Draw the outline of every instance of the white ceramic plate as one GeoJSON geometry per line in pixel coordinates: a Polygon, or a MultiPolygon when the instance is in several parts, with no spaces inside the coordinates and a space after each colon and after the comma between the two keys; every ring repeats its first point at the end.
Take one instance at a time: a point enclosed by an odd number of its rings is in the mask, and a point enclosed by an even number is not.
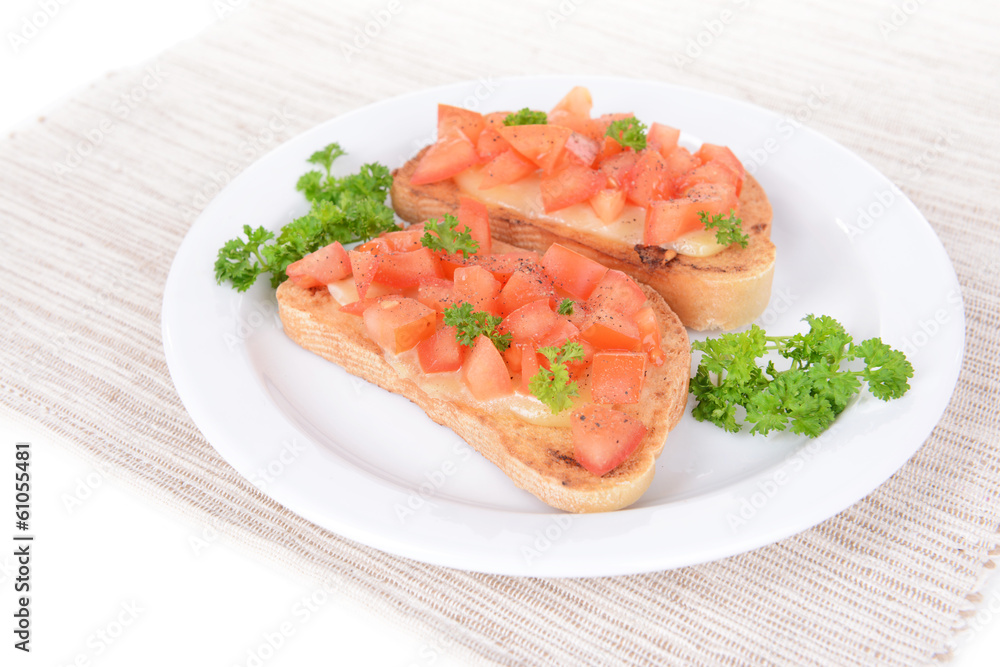
{"type": "Polygon", "coordinates": [[[540,77],[478,81],[438,88],[378,103],[329,121],[293,139],[255,163],[221,192],[194,224],[176,256],[166,285],[162,317],[167,362],[182,401],[207,439],[233,467],[282,505],[331,531],[391,553],[444,566],[493,573],[536,576],[598,576],[662,570],[735,555],[805,530],[857,502],[901,467],[933,430],[952,394],[964,351],[964,314],[957,280],[946,254],[924,217],[888,180],[860,158],[820,134],[764,109],[704,92],[656,83],[593,77],[540,77]],[[432,139],[438,102],[487,111],[550,107],[575,84],[591,88],[596,113],[633,110],[639,118],[683,128],[682,142],[695,147],[703,141],[731,146],[765,187],[773,205],[778,259],[771,304],[760,321],[770,332],[800,332],[806,313],[834,315],[860,340],[874,335],[907,352],[916,370],[908,395],[886,404],[864,393],[818,441],[781,433],[767,438],[728,434],[687,415],[669,436],[650,489],[634,507],[613,513],[573,516],[553,510],[513,484],[449,430],[430,421],[413,403],[362,381],[292,343],[282,332],[272,291],[264,279],[243,295],[214,283],[213,264],[218,248],[248,224],[276,230],[308,208],[294,186],[312,152],[335,140],[350,153],[335,165],[339,174],[354,171],[364,162],[379,161],[394,169],[432,139]]]}

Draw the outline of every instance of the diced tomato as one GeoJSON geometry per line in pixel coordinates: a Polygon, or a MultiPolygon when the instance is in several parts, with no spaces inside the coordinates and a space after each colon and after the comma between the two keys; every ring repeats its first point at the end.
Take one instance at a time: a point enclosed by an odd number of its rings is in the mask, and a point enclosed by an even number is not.
{"type": "Polygon", "coordinates": [[[598,312],[590,315],[586,324],[580,334],[580,338],[588,342],[599,350],[619,350],[634,351],[638,350],[640,344],[638,328],[635,322],[622,315],[608,312],[598,312]]]}
{"type": "Polygon", "coordinates": [[[479,243],[477,253],[488,254],[492,252],[492,243],[488,211],[486,205],[480,201],[466,196],[459,196],[459,208],[456,216],[459,223],[456,229],[459,231],[468,229],[472,239],[479,243]]]}
{"type": "Polygon", "coordinates": [[[398,296],[388,296],[380,298],[364,310],[363,319],[369,337],[390,353],[398,354],[412,348],[420,342],[434,334],[437,322],[437,315],[435,311],[414,299],[398,296]]]}
{"type": "Polygon", "coordinates": [[[643,243],[647,245],[657,245],[671,242],[689,232],[703,228],[698,213],[697,204],[688,197],[678,199],[653,201],[647,210],[644,226],[643,243]]]}
{"type": "Polygon", "coordinates": [[[635,117],[633,113],[628,112],[624,113],[618,113],[604,114],[592,120],[589,125],[586,134],[592,138],[599,141],[603,141],[609,127],[612,122],[626,118],[635,117]]]}
{"type": "Polygon", "coordinates": [[[612,157],[624,153],[634,154],[634,151],[625,151],[624,147],[617,141],[611,137],[605,136],[601,141],[601,150],[598,156],[598,163],[612,157]]]}
{"type": "Polygon", "coordinates": [[[715,162],[719,163],[727,167],[737,176],[738,180],[737,191],[741,189],[746,173],[745,168],[739,160],[728,147],[710,144],[705,143],[701,146],[694,156],[704,164],[715,162]]]}
{"type": "Polygon", "coordinates": [[[456,300],[456,296],[454,292],[454,283],[450,280],[438,278],[434,279],[425,279],[419,286],[417,290],[417,300],[427,306],[440,313],[450,306],[454,304],[456,300]]]}
{"type": "Polygon", "coordinates": [[[541,258],[541,264],[556,286],[577,299],[586,300],[608,271],[607,267],[594,260],[584,256],[559,244],[552,244],[541,258]]]}
{"type": "Polygon", "coordinates": [[[641,348],[647,355],[651,363],[656,366],[661,366],[664,362],[666,357],[661,344],[662,340],[659,323],[651,306],[645,306],[637,312],[635,318],[639,331],[641,343],[641,348]]]}
{"type": "Polygon", "coordinates": [[[484,311],[492,314],[496,312],[496,298],[503,285],[486,269],[477,265],[468,266],[456,268],[454,272],[454,293],[457,301],[470,303],[475,311],[484,311]]]}
{"type": "Polygon", "coordinates": [[[664,158],[676,148],[680,134],[680,130],[654,122],[651,125],[647,133],[647,147],[657,150],[664,158]]]}
{"type": "Polygon", "coordinates": [[[428,373],[456,371],[461,367],[464,356],[464,347],[457,342],[456,327],[444,326],[418,344],[417,349],[418,360],[423,372],[428,373]]]}
{"type": "Polygon", "coordinates": [[[552,308],[548,298],[543,298],[531,302],[516,309],[503,319],[499,327],[501,331],[510,333],[514,344],[539,341],[561,320],[552,308]]]}
{"type": "Polygon", "coordinates": [[[521,346],[512,344],[501,354],[511,374],[519,373],[521,369],[522,357],[522,351],[521,346]]]}
{"type": "Polygon", "coordinates": [[[562,209],[573,204],[587,200],[603,187],[606,181],[605,177],[595,170],[576,164],[570,164],[561,170],[550,176],[546,176],[541,179],[540,186],[542,203],[546,213],[562,209]]]}
{"type": "Polygon", "coordinates": [[[339,307],[339,311],[352,315],[361,317],[366,309],[378,300],[374,298],[366,298],[345,304],[339,307]]]}
{"type": "Polygon", "coordinates": [[[548,113],[548,124],[565,126],[577,132],[582,132],[587,130],[589,124],[592,105],[592,98],[587,88],[578,86],[570,90],[568,94],[548,113]]]}
{"type": "Polygon", "coordinates": [[[424,280],[431,278],[441,278],[443,274],[438,258],[435,253],[428,248],[422,247],[418,250],[406,252],[396,252],[380,255],[374,281],[382,284],[400,288],[416,287],[424,280]]]}
{"type": "Polygon", "coordinates": [[[670,177],[676,178],[700,165],[699,160],[692,155],[685,147],[678,147],[664,155],[667,171],[670,177]]]}
{"type": "Polygon", "coordinates": [[[437,142],[430,147],[420,160],[411,178],[411,185],[421,185],[441,181],[451,177],[479,162],[479,157],[474,143],[461,131],[457,129],[451,129],[443,135],[439,135],[437,142]]]}
{"type": "Polygon", "coordinates": [[[322,287],[332,282],[343,279],[351,275],[351,266],[349,257],[347,252],[339,242],[335,242],[307,255],[286,267],[286,274],[293,283],[303,288],[322,287]]]}
{"type": "Polygon", "coordinates": [[[566,142],[565,149],[563,156],[569,162],[573,162],[586,167],[592,167],[601,151],[602,143],[588,137],[575,131],[566,142]]]}
{"type": "Polygon", "coordinates": [[[636,165],[639,160],[639,154],[633,151],[626,151],[602,160],[599,167],[600,172],[606,176],[608,180],[607,187],[611,187],[626,190],[631,186],[636,165]]]}
{"type": "Polygon", "coordinates": [[[356,251],[370,253],[374,255],[378,255],[392,251],[391,250],[388,243],[383,236],[382,236],[371,239],[353,249],[356,251]]]}
{"type": "Polygon", "coordinates": [[[617,313],[629,319],[633,318],[635,314],[645,303],[647,299],[646,295],[634,280],[619,270],[608,270],[597,284],[587,300],[588,304],[594,312],[600,312],[617,313]]]}
{"type": "Polygon", "coordinates": [[[730,211],[738,207],[738,199],[734,187],[728,184],[700,183],[687,189],[685,196],[695,203],[697,211],[704,211],[712,215],[728,215],[730,211]]]}
{"type": "Polygon", "coordinates": [[[496,301],[498,314],[505,317],[522,306],[542,298],[555,297],[554,285],[541,267],[536,265],[532,270],[526,267],[514,271],[502,289],[496,301]]]}
{"type": "Polygon", "coordinates": [[[502,356],[490,339],[485,336],[479,336],[476,340],[473,349],[468,354],[462,366],[462,376],[465,383],[477,400],[487,400],[510,394],[513,390],[513,384],[506,365],[502,356]]]}
{"type": "Polygon", "coordinates": [[[475,145],[484,127],[484,119],[481,113],[462,108],[443,104],[438,104],[438,112],[437,131],[440,138],[455,129],[459,130],[475,145]]]}
{"type": "Polygon", "coordinates": [[[735,173],[720,162],[709,162],[687,172],[676,180],[677,192],[685,192],[693,186],[701,184],[715,184],[730,185],[738,194],[739,178],[735,173]]]}
{"type": "Polygon", "coordinates": [[[627,191],[628,200],[642,207],[648,206],[655,199],[664,198],[664,187],[669,186],[666,163],[658,151],[647,149],[641,152],[639,159],[632,173],[633,179],[627,191]]]}
{"type": "Polygon", "coordinates": [[[525,344],[516,346],[520,350],[521,356],[521,362],[520,366],[521,378],[521,388],[524,393],[531,394],[530,387],[530,380],[538,372],[539,364],[537,352],[537,348],[531,344],[525,344]]]}
{"type": "Polygon", "coordinates": [[[596,475],[604,475],[620,465],[637,449],[648,430],[642,423],[620,411],[596,404],[589,404],[571,414],[571,429],[574,446],[574,457],[581,466],[596,475]]]}
{"type": "Polygon", "coordinates": [[[530,272],[538,271],[540,264],[540,257],[538,253],[531,251],[519,251],[509,253],[482,255],[477,254],[469,258],[468,263],[481,266],[489,271],[502,283],[506,283],[516,270],[523,270],[530,272]]]}
{"type": "Polygon", "coordinates": [[[629,404],[638,403],[645,376],[646,352],[599,351],[594,354],[591,375],[591,386],[592,398],[595,403],[610,404],[629,404]]]}
{"type": "Polygon", "coordinates": [[[416,229],[411,228],[404,230],[388,232],[379,237],[387,243],[389,252],[406,252],[420,249],[422,246],[421,240],[424,233],[422,229],[416,229]]]}
{"type": "Polygon", "coordinates": [[[569,128],[550,125],[521,125],[498,128],[499,133],[522,155],[547,172],[551,171],[561,155],[572,132],[569,128]]]}
{"type": "Polygon", "coordinates": [[[624,210],[626,203],[626,194],[624,190],[618,189],[604,188],[595,193],[589,200],[590,205],[599,219],[606,224],[613,222],[618,219],[624,210]]]}
{"type": "Polygon", "coordinates": [[[359,299],[364,299],[371,284],[376,274],[378,267],[380,255],[376,255],[370,252],[356,250],[348,251],[351,267],[359,297],[359,299]]]}
{"type": "Polygon", "coordinates": [[[508,149],[493,157],[483,168],[483,174],[479,189],[486,190],[501,185],[513,183],[535,172],[537,168],[535,164],[513,149],[508,149]]]}

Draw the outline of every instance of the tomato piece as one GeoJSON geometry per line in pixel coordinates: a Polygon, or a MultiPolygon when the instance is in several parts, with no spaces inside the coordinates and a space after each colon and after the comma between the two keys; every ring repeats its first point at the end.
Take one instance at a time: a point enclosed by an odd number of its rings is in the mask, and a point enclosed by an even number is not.
{"type": "Polygon", "coordinates": [[[576,132],[585,132],[588,128],[590,121],[590,114],[592,106],[592,98],[587,88],[578,86],[570,90],[568,94],[557,103],[547,115],[547,124],[567,127],[576,132]]]}
{"type": "Polygon", "coordinates": [[[604,188],[595,193],[588,201],[595,213],[601,221],[607,224],[613,222],[619,218],[624,210],[627,197],[625,191],[620,189],[604,188]]]}
{"type": "Polygon", "coordinates": [[[520,370],[521,374],[521,388],[523,392],[530,395],[530,380],[539,370],[539,363],[537,349],[533,344],[523,344],[515,346],[520,352],[521,356],[520,370]]]}
{"type": "Polygon", "coordinates": [[[600,162],[599,171],[607,177],[608,181],[606,186],[626,190],[632,185],[634,171],[640,155],[633,151],[624,151],[605,159],[600,162]]]}
{"type": "Polygon", "coordinates": [[[339,306],[339,311],[356,316],[361,317],[366,309],[378,300],[374,298],[365,298],[339,306]]]}
{"type": "Polygon", "coordinates": [[[542,177],[540,184],[541,198],[545,212],[551,212],[587,200],[603,187],[606,181],[605,177],[597,171],[578,164],[570,164],[553,175],[542,177]]]}
{"type": "Polygon", "coordinates": [[[620,411],[596,404],[588,404],[581,409],[573,412],[571,416],[571,429],[574,446],[574,457],[581,466],[596,475],[604,475],[620,465],[637,449],[648,430],[642,423],[620,411]]]}
{"type": "Polygon", "coordinates": [[[594,354],[591,376],[591,389],[593,402],[604,404],[638,404],[642,387],[644,383],[647,354],[642,352],[600,351],[594,354]]]}
{"type": "Polygon", "coordinates": [[[664,155],[667,171],[671,177],[676,178],[685,173],[699,166],[700,162],[685,147],[678,147],[664,155]]]}
{"type": "Polygon", "coordinates": [[[604,312],[591,314],[579,337],[599,350],[615,350],[638,351],[640,343],[638,327],[634,322],[619,314],[604,312]]]}
{"type": "Polygon", "coordinates": [[[645,303],[647,299],[646,295],[635,281],[623,272],[616,270],[608,270],[597,284],[587,300],[588,304],[593,312],[605,312],[619,314],[630,320],[645,303]]]}
{"type": "MultiPolygon", "coordinates": [[[[635,115],[629,111],[625,113],[618,113],[604,114],[594,119],[589,123],[587,132],[583,132],[588,136],[600,142],[604,142],[606,136],[608,128],[614,121],[632,117],[635,115]]],[[[616,145],[619,142],[615,141],[616,145]]]]}
{"type": "Polygon", "coordinates": [[[479,157],[474,143],[461,131],[457,129],[451,129],[443,135],[439,135],[437,142],[430,147],[420,160],[411,178],[411,185],[420,185],[432,183],[447,179],[479,162],[479,157]]]}
{"type": "Polygon", "coordinates": [[[554,297],[556,293],[551,280],[540,266],[535,264],[534,268],[523,267],[514,271],[502,289],[496,300],[498,314],[505,317],[522,306],[539,299],[554,297]]]}
{"type": "Polygon", "coordinates": [[[535,172],[537,168],[535,164],[513,149],[508,149],[493,157],[483,168],[483,176],[479,186],[479,190],[486,190],[501,185],[513,183],[535,172]]]}
{"type": "Polygon", "coordinates": [[[537,271],[540,264],[540,255],[532,250],[498,254],[478,255],[472,256],[467,263],[481,266],[489,271],[502,283],[506,283],[516,270],[523,270],[529,272],[537,271]]]}
{"type": "Polygon", "coordinates": [[[422,341],[416,346],[418,361],[424,373],[430,373],[456,371],[462,366],[464,355],[464,347],[457,340],[455,327],[449,326],[444,326],[422,341]]]}
{"type": "Polygon", "coordinates": [[[439,138],[456,129],[461,131],[474,145],[477,141],[485,125],[483,115],[477,112],[463,108],[442,104],[438,104],[438,113],[437,129],[439,138]]]}
{"type": "Polygon", "coordinates": [[[390,353],[398,354],[414,347],[421,341],[434,334],[437,323],[437,315],[435,311],[414,299],[398,296],[386,296],[378,299],[363,312],[364,324],[369,337],[390,353]]]}
{"type": "Polygon", "coordinates": [[[685,192],[693,186],[701,184],[711,184],[730,185],[738,194],[740,181],[737,175],[724,165],[718,162],[709,162],[685,173],[676,179],[677,192],[685,192]]]}
{"type": "Polygon", "coordinates": [[[633,179],[627,191],[628,200],[642,207],[648,206],[653,200],[665,198],[665,188],[669,188],[669,180],[667,176],[667,164],[658,151],[646,149],[642,151],[632,173],[633,179]]]}
{"type": "Polygon", "coordinates": [[[659,324],[652,307],[647,306],[640,309],[636,314],[635,318],[639,331],[641,348],[647,355],[651,363],[655,366],[661,366],[664,362],[666,357],[661,344],[662,339],[659,324]]]}
{"type": "Polygon", "coordinates": [[[438,258],[435,253],[428,248],[422,247],[418,250],[406,252],[392,252],[380,255],[376,272],[374,278],[375,282],[399,288],[416,287],[423,281],[430,278],[441,278],[443,274],[438,258]]]}
{"type": "Polygon", "coordinates": [[[745,178],[746,173],[745,168],[740,161],[728,147],[706,143],[701,146],[694,156],[704,164],[714,162],[719,163],[728,168],[737,176],[738,180],[737,190],[739,191],[745,178]]]}
{"type": "Polygon", "coordinates": [[[465,383],[477,400],[488,400],[512,393],[513,385],[509,372],[502,356],[490,339],[485,336],[479,336],[476,340],[473,349],[468,354],[462,366],[462,376],[465,383]]]}
{"type": "Polygon", "coordinates": [[[567,140],[562,158],[567,164],[572,163],[581,165],[587,167],[593,166],[598,156],[601,152],[603,142],[599,142],[584,135],[578,132],[574,132],[567,140]]]}
{"type": "Polygon", "coordinates": [[[359,297],[359,299],[364,299],[371,284],[377,272],[380,256],[369,252],[357,250],[353,250],[348,252],[349,259],[359,297]]]}
{"type": "Polygon", "coordinates": [[[592,259],[558,244],[552,244],[542,257],[541,264],[556,286],[577,299],[586,300],[608,271],[607,267],[592,259]]]}
{"type": "Polygon", "coordinates": [[[303,288],[322,287],[332,282],[343,279],[351,275],[351,268],[350,259],[347,252],[339,242],[335,242],[307,255],[286,267],[286,274],[293,283],[303,288]]]}
{"type": "Polygon", "coordinates": [[[702,183],[690,187],[686,192],[686,197],[695,203],[696,211],[704,211],[712,215],[720,214],[727,215],[738,206],[738,198],[734,187],[729,184],[702,183]]]}
{"type": "Polygon", "coordinates": [[[531,302],[515,310],[505,317],[499,326],[500,331],[512,334],[512,342],[516,344],[539,341],[561,320],[552,308],[548,298],[543,298],[531,302]]]}
{"type": "Polygon", "coordinates": [[[406,252],[420,249],[422,246],[421,240],[424,233],[423,229],[417,229],[409,228],[405,230],[387,232],[378,237],[387,243],[387,250],[390,252],[406,252]]]}
{"type": "Polygon", "coordinates": [[[643,239],[643,243],[647,245],[657,245],[672,242],[684,234],[703,228],[698,212],[698,205],[692,200],[686,197],[677,199],[655,201],[650,204],[645,217],[643,239]]]}
{"type": "Polygon", "coordinates": [[[647,133],[647,147],[657,150],[664,158],[677,147],[680,134],[680,130],[654,122],[651,125],[647,133]]]}
{"type": "Polygon", "coordinates": [[[546,172],[550,172],[555,165],[563,151],[567,142],[573,131],[565,127],[549,125],[522,125],[498,128],[500,135],[509,142],[515,150],[546,172]]]}
{"type": "Polygon", "coordinates": [[[459,207],[456,216],[459,223],[456,228],[459,232],[467,228],[472,239],[479,243],[477,253],[488,254],[492,251],[492,241],[491,237],[488,210],[485,204],[473,198],[465,196],[459,196],[459,207]]]}
{"type": "Polygon", "coordinates": [[[441,313],[448,307],[454,304],[457,299],[454,290],[454,283],[450,280],[439,278],[432,279],[428,278],[421,283],[417,290],[417,300],[421,303],[431,308],[437,312],[441,313]]]}
{"type": "Polygon", "coordinates": [[[382,236],[371,239],[353,249],[356,251],[365,252],[378,255],[392,251],[391,250],[388,243],[382,236]]]}
{"type": "Polygon", "coordinates": [[[475,311],[484,311],[492,314],[496,312],[495,300],[503,285],[486,269],[477,265],[468,266],[456,268],[454,272],[454,294],[457,301],[470,303],[475,311]]]}

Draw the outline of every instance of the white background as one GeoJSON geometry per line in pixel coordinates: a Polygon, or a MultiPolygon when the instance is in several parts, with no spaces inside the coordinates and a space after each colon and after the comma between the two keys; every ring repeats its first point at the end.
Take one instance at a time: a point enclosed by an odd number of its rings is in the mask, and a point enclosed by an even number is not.
{"type": "MultiPolygon", "coordinates": [[[[169,513],[103,475],[60,444],[12,420],[0,417],[0,441],[13,466],[12,446],[19,441],[32,442],[33,518],[32,604],[33,622],[32,654],[14,651],[9,628],[0,628],[7,640],[0,651],[3,664],[53,665],[309,665],[321,662],[350,665],[455,665],[461,662],[437,641],[389,623],[339,594],[329,595],[314,584],[270,565],[187,520],[169,513]]],[[[244,6],[246,0],[87,0],[4,0],[0,9],[3,43],[0,47],[0,130],[9,130],[33,118],[112,69],[138,64],[219,20],[221,12],[244,6]]],[[[998,665],[1000,653],[1000,581],[995,576],[984,596],[984,608],[973,620],[984,629],[966,633],[952,666],[998,665]]],[[[12,548],[0,547],[0,598],[7,623],[14,608],[12,548]]]]}

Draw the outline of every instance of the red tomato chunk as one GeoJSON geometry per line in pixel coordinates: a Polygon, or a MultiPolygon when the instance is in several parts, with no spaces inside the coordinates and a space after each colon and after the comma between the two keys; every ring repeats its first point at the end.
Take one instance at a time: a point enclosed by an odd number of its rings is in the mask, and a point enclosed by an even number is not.
{"type": "Polygon", "coordinates": [[[638,404],[645,377],[645,368],[647,356],[645,352],[620,352],[598,351],[594,356],[591,374],[591,389],[594,402],[604,404],[638,404]]]}
{"type": "Polygon", "coordinates": [[[302,288],[322,287],[328,284],[345,278],[351,275],[351,263],[347,252],[339,242],[335,242],[312,253],[289,265],[286,270],[289,279],[295,284],[302,288]]]}
{"type": "Polygon", "coordinates": [[[437,312],[414,299],[398,296],[387,296],[377,300],[363,312],[363,321],[369,337],[390,353],[398,354],[412,348],[435,333],[437,321],[437,312]]]}
{"type": "Polygon", "coordinates": [[[574,458],[586,469],[596,475],[604,475],[618,466],[624,461],[637,449],[647,431],[646,427],[638,421],[622,412],[600,405],[590,404],[571,414],[571,427],[574,446],[574,458]]]}
{"type": "Polygon", "coordinates": [[[477,400],[488,400],[510,394],[513,390],[513,384],[506,365],[502,356],[490,339],[485,336],[479,336],[476,340],[475,345],[467,357],[462,367],[462,376],[466,385],[477,400]]]}

